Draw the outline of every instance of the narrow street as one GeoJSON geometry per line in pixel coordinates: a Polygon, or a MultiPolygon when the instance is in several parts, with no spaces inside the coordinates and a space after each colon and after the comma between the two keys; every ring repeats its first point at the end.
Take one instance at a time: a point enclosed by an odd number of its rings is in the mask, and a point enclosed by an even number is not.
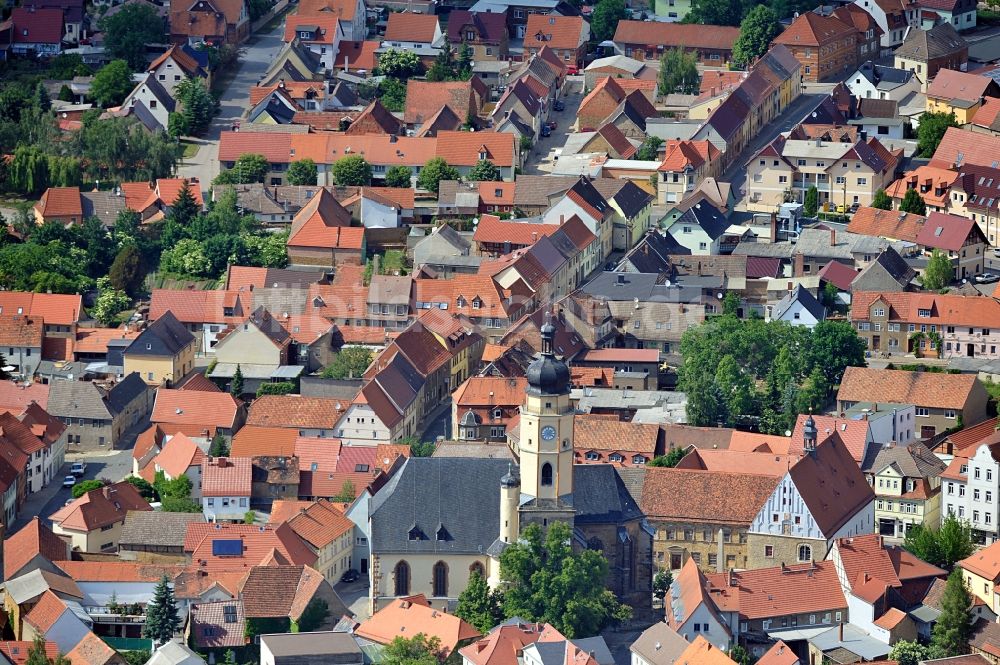
{"type": "Polygon", "coordinates": [[[220,99],[220,110],[206,136],[193,141],[202,145],[194,157],[182,161],[177,170],[178,177],[198,178],[206,195],[212,180],[218,173],[218,144],[221,133],[230,130],[235,121],[241,119],[249,104],[249,89],[254,86],[271,65],[281,49],[284,24],[283,20],[275,28],[254,35],[240,50],[238,70],[223,92],[220,99]]]}
{"type": "Polygon", "coordinates": [[[556,150],[561,150],[565,144],[577,117],[579,108],[583,98],[584,77],[578,76],[567,77],[563,95],[561,99],[565,105],[564,111],[552,110],[549,115],[549,119],[557,121],[557,126],[548,137],[539,137],[532,149],[523,169],[523,173],[536,175],[551,173],[556,160],[556,150]]]}

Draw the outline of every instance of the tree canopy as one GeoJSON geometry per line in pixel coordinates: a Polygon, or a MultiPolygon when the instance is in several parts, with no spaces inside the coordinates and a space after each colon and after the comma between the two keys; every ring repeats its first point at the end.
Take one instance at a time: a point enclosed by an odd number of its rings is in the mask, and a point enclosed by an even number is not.
{"type": "Polygon", "coordinates": [[[448,655],[441,645],[440,638],[435,636],[429,637],[422,633],[418,633],[411,638],[407,638],[400,636],[395,637],[382,651],[382,665],[442,665],[448,655]]]}
{"type": "Polygon", "coordinates": [[[395,165],[388,168],[385,175],[384,182],[386,187],[408,188],[411,186],[412,170],[405,166],[395,165]]]}
{"type": "Polygon", "coordinates": [[[920,155],[924,157],[931,157],[934,153],[948,128],[959,126],[954,113],[934,112],[921,114],[919,126],[917,130],[918,148],[920,155]]]}
{"type": "Polygon", "coordinates": [[[364,347],[358,346],[345,346],[336,354],[330,364],[322,370],[323,378],[338,379],[357,378],[361,377],[372,361],[373,355],[371,351],[364,347]]]}
{"type": "Polygon", "coordinates": [[[214,179],[214,184],[236,184],[263,183],[271,166],[264,155],[253,153],[246,153],[239,156],[235,162],[233,167],[221,173],[214,179]]]}
{"type": "Polygon", "coordinates": [[[146,607],[146,621],[143,627],[143,636],[154,641],[154,645],[162,644],[172,639],[180,626],[180,620],[172,587],[166,575],[155,586],[153,599],[146,607]]]}
{"type": "Polygon", "coordinates": [[[592,549],[574,552],[570,530],[566,523],[556,522],[549,526],[545,535],[537,524],[530,524],[523,530],[520,540],[506,548],[501,555],[501,580],[505,584],[504,609],[507,616],[518,616],[530,621],[548,622],[568,638],[593,635],[614,621],[627,620],[631,615],[631,608],[619,602],[612,592],[604,587],[608,574],[608,562],[600,552],[592,549]]]}
{"type": "Polygon", "coordinates": [[[885,191],[886,190],[880,188],[876,192],[871,203],[871,207],[884,210],[892,210],[892,201],[885,191]]]}
{"type": "Polygon", "coordinates": [[[93,78],[91,85],[90,95],[100,107],[110,107],[119,105],[133,89],[135,85],[132,80],[129,65],[123,60],[113,60],[97,71],[93,78]]]}
{"type": "Polygon", "coordinates": [[[907,533],[904,542],[904,548],[923,560],[949,570],[959,561],[971,555],[976,550],[973,542],[971,525],[951,515],[947,515],[942,522],[940,528],[919,524],[913,525],[907,533]]]}
{"type": "Polygon", "coordinates": [[[922,283],[925,289],[930,290],[940,290],[948,286],[954,278],[954,267],[951,260],[945,253],[938,249],[934,249],[928,261],[923,277],[922,283]]]}
{"type": "Polygon", "coordinates": [[[649,136],[642,143],[636,155],[636,159],[648,161],[657,161],[659,158],[659,148],[663,143],[663,139],[657,136],[649,136]]]}
{"type": "Polygon", "coordinates": [[[317,166],[313,160],[306,158],[307,159],[298,160],[291,163],[287,172],[287,180],[289,185],[300,185],[315,186],[317,183],[317,166]]]}
{"type": "Polygon", "coordinates": [[[923,216],[926,215],[926,205],[919,192],[915,189],[908,189],[904,195],[899,206],[900,211],[923,216]]]}
{"type": "Polygon", "coordinates": [[[167,42],[163,21],[151,6],[137,3],[128,3],[112,15],[101,18],[98,24],[104,35],[104,47],[113,58],[124,60],[133,71],[142,71],[147,65],[145,54],[146,46],[150,44],[162,44],[167,42]]]}
{"type": "Polygon", "coordinates": [[[360,155],[348,155],[336,161],[331,168],[331,173],[336,184],[340,186],[362,186],[370,184],[372,175],[371,165],[360,155]]]}
{"type": "Polygon", "coordinates": [[[608,40],[613,37],[619,21],[630,18],[624,0],[598,0],[591,13],[591,32],[593,40],[599,43],[608,40]]]}
{"type": "Polygon", "coordinates": [[[448,164],[443,158],[435,157],[427,161],[417,177],[417,185],[423,189],[437,193],[439,189],[439,184],[441,180],[458,180],[460,176],[459,172],[448,164]]]}
{"type": "Polygon", "coordinates": [[[378,57],[378,67],[382,74],[400,79],[405,79],[422,74],[424,68],[417,54],[413,51],[390,48],[378,57]]]}
{"type": "Polygon", "coordinates": [[[658,76],[658,93],[662,96],[675,93],[684,94],[697,94],[700,89],[700,76],[697,66],[697,53],[687,51],[682,47],[676,47],[665,51],[660,59],[660,68],[658,76]]]}
{"type": "Polygon", "coordinates": [[[497,181],[501,179],[500,174],[500,169],[490,161],[486,159],[478,160],[476,165],[469,171],[468,179],[472,181],[497,181]]]}
{"type": "Polygon", "coordinates": [[[683,335],[680,349],[684,362],[678,373],[679,389],[686,392],[688,423],[701,426],[713,426],[720,422],[741,428],[775,434],[793,429],[797,415],[824,404],[831,387],[839,383],[846,366],[864,366],[866,347],[850,324],[842,321],[824,320],[812,328],[753,318],[742,320],[731,314],[715,317],[687,330],[683,335]]]}
{"type": "Polygon", "coordinates": [[[740,34],[733,47],[733,62],[737,67],[744,68],[764,55],[770,46],[772,40],[781,32],[781,28],[778,17],[771,8],[765,5],[755,5],[740,23],[740,34]]]}
{"type": "Polygon", "coordinates": [[[472,625],[483,634],[487,632],[506,618],[503,612],[503,594],[499,589],[495,590],[490,589],[485,578],[475,570],[470,576],[468,584],[465,589],[459,596],[455,614],[472,625]]]}
{"type": "Polygon", "coordinates": [[[931,645],[935,658],[946,658],[968,653],[973,620],[972,613],[972,599],[963,579],[962,570],[957,568],[949,576],[940,603],[941,613],[933,629],[931,645]]]}

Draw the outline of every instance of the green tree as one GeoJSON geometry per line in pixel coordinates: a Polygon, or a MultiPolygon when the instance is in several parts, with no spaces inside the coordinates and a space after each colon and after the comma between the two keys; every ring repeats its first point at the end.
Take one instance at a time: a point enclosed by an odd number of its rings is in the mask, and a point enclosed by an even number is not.
{"type": "Polygon", "coordinates": [[[949,257],[938,249],[934,249],[929,260],[924,272],[922,283],[925,289],[935,291],[940,290],[948,286],[954,280],[954,267],[949,257]]]}
{"type": "Polygon", "coordinates": [[[660,59],[660,68],[658,76],[658,94],[662,96],[675,93],[684,94],[697,94],[700,89],[700,76],[697,66],[698,62],[696,53],[687,51],[682,47],[676,47],[665,51],[660,59]]]}
{"type": "Polygon", "coordinates": [[[149,661],[151,654],[149,650],[140,649],[136,650],[130,650],[121,652],[121,654],[127,664],[128,665],[144,665],[149,661]]]}
{"type": "Polygon", "coordinates": [[[598,0],[592,11],[591,20],[591,29],[592,39],[598,43],[609,40],[613,37],[619,21],[630,18],[624,0],[598,0]]]}
{"type": "MultiPolygon", "coordinates": [[[[692,0],[691,9],[684,19],[686,23],[698,23],[710,25],[718,25],[739,26],[748,8],[753,5],[749,2],[738,0],[692,0]]],[[[787,14],[775,11],[780,17],[787,14]]]]}
{"type": "Polygon", "coordinates": [[[916,524],[907,532],[903,546],[917,557],[942,568],[950,569],[959,561],[971,555],[976,550],[972,538],[972,529],[969,523],[958,519],[953,515],[947,515],[937,529],[926,525],[916,524]]]}
{"type": "Polygon", "coordinates": [[[103,17],[98,24],[100,29],[104,34],[104,46],[109,55],[114,58],[125,60],[131,69],[137,71],[143,70],[147,64],[145,53],[147,44],[163,44],[167,42],[163,21],[151,6],[138,4],[126,4],[121,10],[110,16],[103,17]]]}
{"type": "Polygon", "coordinates": [[[34,93],[34,104],[39,111],[44,112],[48,112],[51,108],[51,100],[47,90],[40,80],[36,85],[34,93]]]}
{"type": "Polygon", "coordinates": [[[740,303],[739,298],[734,291],[728,291],[725,295],[722,302],[722,315],[727,316],[738,317],[740,303]]]}
{"type": "Polygon", "coordinates": [[[899,211],[920,215],[926,215],[926,205],[919,192],[915,189],[908,189],[905,194],[899,206],[899,211]]]}
{"type": "Polygon", "coordinates": [[[817,214],[819,206],[819,196],[816,186],[812,185],[807,190],[804,196],[804,201],[803,212],[806,217],[815,217],[817,214]]]}
{"type": "Polygon", "coordinates": [[[241,396],[244,391],[244,379],[240,364],[238,364],[232,378],[230,389],[231,394],[237,397],[241,396]]]}
{"type": "Polygon", "coordinates": [[[153,641],[154,646],[165,643],[173,638],[180,626],[180,621],[172,587],[168,578],[165,574],[155,588],[153,599],[146,605],[146,621],[142,631],[143,636],[153,641]]]}
{"type": "Polygon", "coordinates": [[[123,60],[113,60],[96,72],[92,81],[90,95],[98,105],[106,108],[119,105],[136,85],[132,82],[130,66],[123,60]]]}
{"type": "MultiPolygon", "coordinates": [[[[54,659],[47,656],[45,647],[47,643],[43,635],[36,635],[28,651],[25,665],[70,665],[70,661],[60,652],[54,659]]],[[[146,655],[148,659],[148,651],[146,655]]]]}
{"type": "Polygon", "coordinates": [[[333,497],[332,501],[336,502],[349,503],[353,502],[357,496],[354,484],[349,480],[345,480],[338,494],[333,497]]]}
{"type": "Polygon", "coordinates": [[[168,122],[167,129],[168,133],[172,138],[177,139],[191,134],[187,119],[183,113],[177,111],[173,111],[168,114],[168,122]]]}
{"type": "Polygon", "coordinates": [[[800,388],[798,398],[798,413],[813,412],[821,412],[826,403],[830,388],[822,368],[815,366],[800,388]]]}
{"type": "Polygon", "coordinates": [[[653,595],[662,601],[669,592],[673,580],[671,572],[663,569],[656,572],[653,578],[653,595]]]}
{"type": "Polygon", "coordinates": [[[291,163],[287,172],[287,180],[290,185],[301,185],[315,186],[317,183],[317,167],[313,159],[307,159],[298,160],[291,163]]]}
{"type": "Polygon", "coordinates": [[[232,168],[222,172],[215,180],[215,184],[236,184],[263,183],[270,167],[267,159],[262,155],[249,153],[241,155],[237,160],[232,168]]]}
{"type": "Polygon", "coordinates": [[[608,562],[599,551],[590,549],[574,553],[570,529],[564,522],[554,522],[544,535],[537,524],[531,524],[523,530],[520,541],[509,546],[502,554],[500,576],[505,586],[504,608],[506,616],[519,616],[530,621],[548,622],[569,639],[595,634],[612,622],[626,620],[631,616],[631,609],[619,602],[612,592],[604,587],[608,572],[608,562]]]}
{"type": "Polygon", "coordinates": [[[363,347],[355,346],[342,347],[328,366],[324,368],[322,374],[324,378],[337,379],[360,378],[371,363],[373,358],[371,351],[363,347]]]}
{"type": "Polygon", "coordinates": [[[335,183],[340,186],[361,186],[370,184],[372,175],[371,165],[360,155],[350,155],[340,159],[333,164],[331,172],[335,183]]]}
{"type": "Polygon", "coordinates": [[[182,226],[188,226],[200,212],[200,207],[192,191],[188,180],[184,179],[181,187],[175,200],[171,206],[169,216],[177,223],[182,226]]]}
{"type": "Polygon", "coordinates": [[[439,189],[439,184],[441,180],[458,180],[460,176],[459,172],[454,168],[448,165],[446,161],[440,157],[434,157],[427,161],[419,173],[417,180],[417,186],[423,189],[437,193],[439,189]]]}
{"type": "MultiPolygon", "coordinates": [[[[36,146],[19,146],[14,152],[8,172],[8,182],[11,189],[16,192],[31,195],[43,192],[49,185],[48,161],[47,156],[36,146]]],[[[25,210],[30,212],[30,205],[25,210]]],[[[35,225],[32,221],[31,228],[35,225]]]]}
{"type": "Polygon", "coordinates": [[[726,422],[727,418],[723,397],[712,375],[703,371],[691,373],[685,382],[685,390],[688,400],[686,407],[686,413],[689,424],[699,426],[716,426],[726,422]]]}
{"type": "Polygon", "coordinates": [[[90,308],[90,313],[99,321],[106,326],[114,322],[119,314],[129,308],[131,300],[124,291],[116,289],[112,286],[110,278],[101,276],[97,281],[98,294],[94,306],[90,308]]]}
{"type": "Polygon", "coordinates": [[[406,104],[407,86],[397,78],[389,77],[380,82],[377,89],[379,99],[386,109],[393,112],[403,112],[406,104]]]}
{"type": "Polygon", "coordinates": [[[209,450],[209,455],[213,457],[228,457],[230,452],[230,448],[224,435],[216,434],[211,443],[209,450]]]}
{"type": "Polygon", "coordinates": [[[469,181],[497,181],[501,179],[500,174],[500,169],[489,160],[483,159],[478,161],[476,165],[470,170],[468,177],[469,181]]]}
{"type": "Polygon", "coordinates": [[[59,101],[68,102],[72,102],[75,100],[75,96],[71,89],[67,84],[63,84],[60,89],[57,97],[59,101]]]}
{"type": "Polygon", "coordinates": [[[256,514],[254,510],[249,510],[244,513],[243,523],[247,525],[253,525],[256,520],[256,514]]]}
{"type": "Polygon", "coordinates": [[[473,626],[485,635],[489,630],[500,623],[505,617],[503,613],[503,594],[499,589],[495,590],[490,589],[485,579],[478,571],[474,571],[470,576],[468,584],[459,596],[455,614],[473,626]]]}
{"type": "Polygon", "coordinates": [[[235,652],[231,649],[227,649],[224,655],[224,665],[237,665],[237,662],[235,652]]]}
{"type": "Polygon", "coordinates": [[[446,40],[443,46],[429,69],[428,69],[425,77],[427,81],[438,82],[452,80],[457,77],[457,70],[454,57],[454,52],[449,42],[446,40]]]}
{"type": "Polygon", "coordinates": [[[298,620],[298,624],[299,632],[312,632],[318,629],[329,616],[329,607],[327,601],[321,598],[313,598],[309,602],[298,620]]]}
{"type": "Polygon", "coordinates": [[[738,644],[732,646],[728,652],[729,658],[738,665],[752,665],[756,661],[747,650],[746,648],[738,644]]]}
{"type": "Polygon", "coordinates": [[[884,210],[892,210],[892,201],[885,191],[886,190],[880,188],[876,192],[871,203],[871,207],[884,210]]]}
{"type": "Polygon", "coordinates": [[[428,638],[424,633],[418,633],[411,638],[396,637],[383,649],[381,665],[442,665],[448,654],[443,650],[439,638],[435,636],[428,638]]]}
{"type": "Polygon", "coordinates": [[[175,98],[180,102],[186,133],[192,135],[201,135],[209,128],[211,121],[217,110],[217,103],[210,93],[204,81],[199,78],[186,78],[177,85],[175,92],[175,98]]]}
{"type": "Polygon", "coordinates": [[[891,649],[888,655],[888,659],[896,661],[900,665],[919,665],[919,663],[929,657],[927,647],[916,641],[907,641],[903,640],[896,643],[891,649]]]}
{"type": "Polygon", "coordinates": [[[153,485],[141,477],[135,476],[126,476],[125,481],[133,485],[139,492],[142,497],[148,501],[157,501],[158,495],[153,485]]]}
{"type": "Polygon", "coordinates": [[[646,466],[671,468],[676,466],[687,453],[685,449],[678,447],[670,449],[666,454],[654,457],[646,466]]]}
{"type": "Polygon", "coordinates": [[[716,370],[715,383],[719,390],[725,403],[725,409],[728,416],[727,424],[731,427],[737,425],[743,417],[754,414],[755,408],[755,395],[752,381],[734,357],[727,354],[720,361],[716,370]]]}
{"type": "Polygon", "coordinates": [[[90,491],[104,487],[105,483],[103,481],[95,479],[79,481],[71,487],[71,494],[74,499],[78,498],[90,491]]]}
{"type": "Polygon", "coordinates": [[[969,640],[972,630],[972,601],[963,579],[961,569],[956,568],[949,576],[940,603],[941,613],[933,629],[931,644],[936,657],[951,657],[969,653],[969,640]]]}
{"type": "Polygon", "coordinates": [[[387,169],[384,180],[385,187],[407,188],[411,187],[412,171],[410,168],[405,166],[395,165],[387,169]]]}
{"type": "Polygon", "coordinates": [[[826,320],[817,324],[813,329],[809,344],[805,350],[806,362],[810,367],[819,368],[824,375],[826,383],[831,386],[839,384],[846,366],[865,367],[865,355],[867,348],[852,325],[846,321],[826,320]]]}
{"type": "Polygon", "coordinates": [[[398,79],[404,80],[423,73],[423,67],[417,54],[413,51],[390,48],[378,57],[378,68],[384,75],[398,79]]]}
{"type": "Polygon", "coordinates": [[[739,68],[746,68],[766,53],[772,41],[781,31],[779,18],[769,6],[761,4],[753,7],[740,23],[740,34],[733,46],[733,64],[739,68]]]}
{"type": "Polygon", "coordinates": [[[131,295],[137,295],[144,279],[144,272],[142,268],[142,261],[140,252],[134,244],[127,244],[119,250],[111,265],[108,276],[111,286],[115,289],[131,295]]]}
{"type": "Polygon", "coordinates": [[[646,161],[659,161],[659,149],[664,140],[657,136],[649,136],[641,145],[636,155],[636,159],[646,161]]]}
{"type": "Polygon", "coordinates": [[[948,128],[959,126],[954,113],[933,112],[921,114],[917,133],[919,155],[925,157],[932,157],[948,128]]]}

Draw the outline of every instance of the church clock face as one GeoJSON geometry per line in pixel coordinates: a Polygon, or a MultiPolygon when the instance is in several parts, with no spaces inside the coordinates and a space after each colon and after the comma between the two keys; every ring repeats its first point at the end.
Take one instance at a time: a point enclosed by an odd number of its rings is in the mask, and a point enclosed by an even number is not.
{"type": "Polygon", "coordinates": [[[553,440],[556,436],[556,431],[554,427],[550,426],[542,427],[541,436],[543,440],[549,441],[553,440]]]}

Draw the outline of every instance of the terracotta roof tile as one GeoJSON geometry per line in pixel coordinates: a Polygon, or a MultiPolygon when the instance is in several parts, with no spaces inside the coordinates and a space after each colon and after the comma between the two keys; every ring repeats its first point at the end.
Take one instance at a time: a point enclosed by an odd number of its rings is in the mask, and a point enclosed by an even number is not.
{"type": "Polygon", "coordinates": [[[659,426],[655,424],[646,424],[626,422],[578,414],[574,419],[574,438],[573,442],[575,454],[579,456],[585,455],[589,451],[597,451],[641,453],[652,459],[657,450],[659,435],[659,426]]]}
{"type": "Polygon", "coordinates": [[[782,641],[778,640],[767,652],[758,659],[757,665],[797,665],[801,662],[795,652],[782,641]]]}
{"type": "Polygon", "coordinates": [[[208,427],[233,430],[242,404],[228,393],[217,393],[160,388],[156,392],[151,422],[167,425],[184,425],[208,427]]]}
{"type": "Polygon", "coordinates": [[[777,486],[779,478],[759,475],[714,473],[706,471],[663,468],[647,468],[640,504],[644,513],[652,518],[700,521],[706,523],[749,524],[756,516],[764,502],[777,486]]]}
{"type": "Polygon", "coordinates": [[[384,37],[384,41],[400,41],[430,43],[434,40],[435,34],[440,30],[437,16],[430,14],[420,14],[405,12],[392,12],[389,16],[384,37]]]}
{"type": "Polygon", "coordinates": [[[966,164],[997,167],[998,162],[997,155],[1000,154],[1000,137],[961,129],[956,127],[950,127],[946,131],[929,163],[930,166],[949,169],[959,167],[966,164]]]}
{"type": "Polygon", "coordinates": [[[622,44],[638,44],[670,48],[681,46],[690,49],[700,49],[731,50],[739,34],[739,28],[726,26],[700,25],[695,29],[679,23],[652,22],[632,20],[624,20],[618,22],[613,41],[622,44]]]}
{"type": "Polygon", "coordinates": [[[274,455],[286,457],[293,455],[295,442],[298,435],[297,429],[284,427],[268,427],[252,425],[243,426],[233,437],[230,452],[232,457],[250,457],[266,455],[274,455]]]}
{"type": "Polygon", "coordinates": [[[965,559],[959,561],[957,565],[978,575],[994,582],[1000,580],[1000,543],[995,543],[979,550],[965,559]]]}
{"type": "Polygon", "coordinates": [[[438,637],[444,652],[451,652],[463,641],[480,636],[479,632],[472,626],[457,616],[431,608],[423,595],[399,599],[395,599],[356,628],[355,634],[380,644],[389,644],[401,631],[411,635],[422,633],[429,637],[438,637]]]}
{"type": "Polygon", "coordinates": [[[46,590],[41,596],[36,604],[23,619],[27,622],[42,634],[46,634],[67,609],[65,603],[57,596],[52,591],[46,590]]]}
{"type": "Polygon", "coordinates": [[[943,374],[849,367],[845,371],[837,397],[838,401],[874,401],[910,404],[934,408],[963,408],[967,399],[977,382],[976,375],[960,374],[943,374]]]}
{"type": "Polygon", "coordinates": [[[783,477],[798,459],[799,455],[778,454],[771,452],[749,452],[729,449],[725,450],[695,449],[685,456],[675,468],[682,469],[701,470],[718,473],[744,473],[778,478],[783,477]]]}
{"type": "Polygon", "coordinates": [[[939,69],[929,86],[926,93],[928,98],[934,98],[949,101],[956,101],[971,103],[980,103],[990,85],[995,82],[990,77],[949,69],[939,69]]]}
{"type": "MultiPolygon", "coordinates": [[[[2,641],[0,644],[0,652],[14,665],[26,665],[29,652],[33,646],[33,641],[2,641]]],[[[53,641],[49,640],[44,642],[44,648],[46,656],[54,661],[60,653],[59,646],[53,641]]]]}
{"type": "MultiPolygon", "coordinates": [[[[332,503],[323,498],[311,503],[307,503],[295,513],[284,520],[298,536],[317,550],[324,547],[353,530],[354,524],[332,503]]],[[[271,523],[276,523],[272,515],[271,523]]]]}
{"type": "Polygon", "coordinates": [[[50,187],[43,194],[36,206],[36,210],[45,218],[75,216],[78,222],[82,223],[83,205],[79,187],[50,187]]]}
{"type": "Polygon", "coordinates": [[[361,70],[371,71],[376,65],[376,51],[381,45],[380,41],[370,40],[364,41],[342,41],[340,44],[334,69],[361,70]]]}
{"type": "Polygon", "coordinates": [[[850,36],[858,34],[857,29],[853,26],[832,15],[825,16],[810,11],[802,13],[793,21],[791,25],[775,38],[773,43],[794,46],[824,46],[850,36]]]}
{"type": "Polygon", "coordinates": [[[28,384],[11,381],[0,381],[0,409],[18,413],[22,412],[30,403],[34,402],[43,408],[47,408],[50,388],[48,384],[34,383],[28,384]]]}
{"type": "Polygon", "coordinates": [[[475,166],[482,154],[497,166],[503,168],[513,168],[515,160],[514,134],[504,132],[489,132],[439,131],[436,138],[436,156],[441,157],[451,166],[475,166]]]}
{"type": "Polygon", "coordinates": [[[171,579],[182,570],[182,565],[162,565],[115,560],[102,560],[100,561],[63,561],[58,564],[59,568],[73,579],[79,582],[159,582],[165,575],[171,579]]]}
{"type": "Polygon", "coordinates": [[[124,520],[127,513],[131,510],[153,510],[132,484],[125,482],[119,482],[111,485],[90,491],[52,514],[51,518],[54,523],[67,530],[87,532],[124,520]]]}
{"type": "Polygon", "coordinates": [[[540,48],[544,46],[554,49],[576,49],[589,38],[589,26],[581,16],[561,16],[553,14],[537,14],[531,13],[528,17],[524,35],[524,48],[540,48]]]}
{"type": "Polygon", "coordinates": [[[156,470],[162,470],[168,478],[173,479],[185,475],[191,466],[201,466],[205,456],[201,448],[188,437],[182,433],[177,433],[165,443],[161,451],[153,460],[156,470]]]}
{"type": "Polygon", "coordinates": [[[473,236],[473,240],[478,243],[490,243],[501,244],[508,241],[513,245],[520,245],[527,246],[533,244],[540,237],[551,235],[559,230],[560,226],[556,224],[533,223],[502,220],[494,215],[482,214],[473,236]]]}
{"type": "MultiPolygon", "coordinates": [[[[866,442],[868,431],[868,423],[862,420],[853,420],[820,415],[814,415],[813,419],[821,442],[834,432],[837,432],[853,458],[860,464],[864,456],[866,442]]],[[[790,451],[798,455],[804,452],[802,446],[804,425],[809,415],[801,414],[796,421],[791,438],[791,444],[790,451]]]]}
{"type": "Polygon", "coordinates": [[[201,476],[202,480],[202,495],[208,497],[235,497],[250,496],[251,492],[252,464],[251,459],[242,457],[205,457],[202,462],[201,476]]]}
{"type": "Polygon", "coordinates": [[[287,524],[260,526],[256,525],[209,523],[193,523],[188,525],[183,549],[190,554],[192,564],[209,573],[229,571],[245,571],[250,567],[258,565],[276,554],[283,563],[293,565],[314,565],[317,558],[287,524]],[[242,540],[242,554],[235,556],[222,556],[213,554],[213,542],[220,540],[242,540]]]}
{"type": "Polygon", "coordinates": [[[282,427],[296,429],[333,429],[340,417],[336,408],[338,401],[333,399],[292,395],[265,395],[254,402],[251,406],[246,424],[264,427],[282,427]]]}
{"type": "Polygon", "coordinates": [[[699,665],[736,665],[735,661],[730,658],[725,651],[720,649],[707,640],[704,636],[698,635],[685,650],[681,653],[676,662],[684,665],[697,663],[699,665]]]}
{"type": "Polygon", "coordinates": [[[38,318],[51,325],[74,325],[80,320],[83,312],[81,295],[69,295],[42,293],[27,293],[12,291],[0,292],[0,315],[26,314],[34,318],[38,318]]]}
{"type": "Polygon", "coordinates": [[[67,542],[58,536],[36,516],[26,525],[3,541],[3,553],[4,575],[5,579],[13,579],[37,554],[52,562],[65,561],[69,556],[69,547],[67,542]]]}
{"type": "Polygon", "coordinates": [[[834,563],[830,561],[817,562],[736,572],[705,575],[711,587],[722,590],[723,595],[734,596],[740,617],[753,620],[799,614],[819,613],[846,608],[847,602],[840,585],[834,563]]]}
{"type": "Polygon", "coordinates": [[[242,647],[247,644],[248,639],[245,635],[245,619],[242,602],[235,600],[216,601],[191,605],[191,633],[196,645],[203,648],[242,647]],[[229,613],[226,608],[233,608],[229,613]]]}

